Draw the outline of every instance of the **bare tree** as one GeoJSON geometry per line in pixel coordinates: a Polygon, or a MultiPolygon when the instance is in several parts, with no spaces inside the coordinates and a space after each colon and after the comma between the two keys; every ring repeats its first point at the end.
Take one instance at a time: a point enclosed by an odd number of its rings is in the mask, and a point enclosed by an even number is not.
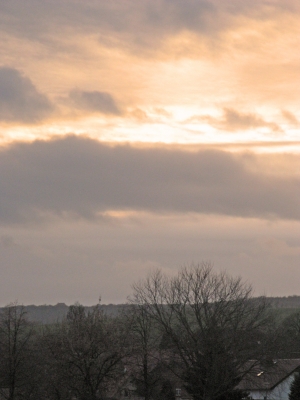
{"type": "Polygon", "coordinates": [[[28,321],[26,317],[26,313],[24,307],[16,303],[12,303],[4,308],[0,314],[0,353],[1,357],[0,370],[0,394],[2,399],[13,400],[19,398],[26,398],[33,389],[33,382],[34,378],[32,345],[31,341],[34,332],[33,327],[28,321]]]}
{"type": "Polygon", "coordinates": [[[115,382],[118,377],[122,375],[124,368],[122,364],[122,360],[124,356],[126,336],[118,320],[110,318],[103,314],[99,306],[95,306],[92,311],[86,311],[82,305],[78,304],[70,307],[66,320],[54,330],[47,333],[45,340],[49,353],[48,365],[51,372],[51,388],[47,388],[49,393],[51,391],[53,398],[72,398],[74,395],[77,399],[84,400],[91,400],[103,398],[112,382],[115,382]]]}
{"type": "Polygon", "coordinates": [[[148,315],[161,327],[169,342],[168,354],[169,366],[181,379],[185,387],[195,400],[212,400],[225,398],[230,393],[236,397],[235,387],[242,379],[256,363],[248,360],[258,360],[269,355],[270,340],[267,336],[270,321],[270,317],[267,311],[267,304],[263,298],[253,300],[251,286],[242,282],[241,278],[233,278],[225,273],[214,273],[209,263],[182,269],[175,278],[168,278],[159,271],[150,274],[147,279],[134,285],[134,292],[131,300],[135,303],[143,306],[148,315]]]}
{"type": "Polygon", "coordinates": [[[284,319],[281,324],[282,334],[282,352],[285,357],[299,358],[300,352],[300,312],[296,311],[284,319]]]}
{"type": "Polygon", "coordinates": [[[130,367],[130,372],[137,389],[138,394],[146,400],[150,400],[159,389],[159,387],[162,382],[160,371],[160,362],[159,351],[160,333],[157,324],[147,312],[144,305],[134,305],[128,309],[126,315],[130,325],[130,330],[132,347],[132,351],[127,359],[127,363],[130,367]]]}

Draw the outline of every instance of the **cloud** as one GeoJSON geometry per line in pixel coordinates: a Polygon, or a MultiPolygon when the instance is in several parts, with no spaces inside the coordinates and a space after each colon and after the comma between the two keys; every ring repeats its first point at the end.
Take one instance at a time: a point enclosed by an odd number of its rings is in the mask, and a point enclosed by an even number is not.
{"type": "Polygon", "coordinates": [[[25,77],[16,69],[5,67],[0,67],[0,120],[8,122],[12,121],[16,122],[33,123],[41,120],[47,117],[53,110],[53,106],[45,95],[40,93],[35,87],[29,78],[25,77]]]}
{"type": "MultiPolygon", "coordinates": [[[[183,213],[218,214],[247,217],[295,219],[300,220],[299,188],[300,182],[299,177],[292,174],[279,175],[265,173],[259,167],[259,156],[234,155],[223,151],[203,150],[192,152],[182,150],[158,148],[136,148],[125,145],[107,146],[91,139],[71,136],[66,138],[28,143],[17,143],[2,149],[0,153],[0,221],[6,224],[38,221],[41,217],[55,215],[61,218],[81,218],[96,220],[101,215],[112,210],[135,211],[146,211],[156,213],[183,213]]],[[[276,154],[272,163],[276,164],[276,154]]]]}
{"type": "Polygon", "coordinates": [[[299,126],[299,122],[297,118],[296,118],[294,114],[286,110],[282,110],[282,115],[290,124],[295,126],[299,126]]]}
{"type": "Polygon", "coordinates": [[[44,226],[36,226],[25,229],[0,226],[0,237],[13,235],[14,245],[10,246],[0,245],[0,304],[4,305],[16,299],[27,304],[54,304],[63,301],[69,304],[79,301],[85,304],[95,304],[100,294],[104,303],[113,302],[125,302],[133,282],[145,277],[149,269],[161,268],[170,275],[181,266],[206,260],[210,260],[218,270],[226,270],[231,274],[241,276],[249,282],[253,283],[256,294],[292,295],[299,292],[300,271],[299,266],[299,239],[300,222],[282,221],[264,221],[251,218],[247,219],[218,216],[189,214],[164,215],[149,213],[139,213],[135,219],[129,217],[120,223],[110,224],[94,224],[86,220],[76,221],[62,221],[44,226]],[[279,245],[279,251],[274,250],[279,245]]]}
{"type": "Polygon", "coordinates": [[[0,247],[8,248],[11,247],[15,246],[14,240],[12,236],[8,235],[3,235],[1,236],[0,237],[0,247]]]}
{"type": "Polygon", "coordinates": [[[23,8],[18,0],[13,0],[0,4],[0,31],[4,38],[0,51],[0,56],[18,68],[20,59],[24,60],[23,68],[41,87],[50,88],[52,97],[57,99],[68,96],[70,88],[79,87],[81,92],[76,101],[77,107],[99,109],[99,101],[91,100],[91,90],[112,94],[122,101],[124,108],[148,110],[156,106],[164,107],[190,105],[195,109],[195,104],[204,109],[210,109],[217,96],[219,104],[238,104],[247,110],[266,104],[265,110],[269,110],[271,105],[281,108],[295,109],[298,98],[294,84],[299,70],[298,61],[294,50],[298,40],[297,34],[299,5],[294,1],[263,2],[259,1],[187,0],[168,0],[88,1],[78,0],[75,4],[67,0],[57,2],[53,0],[42,1],[28,0],[23,8]],[[38,71],[50,71],[45,75],[38,71]]]}
{"type": "Polygon", "coordinates": [[[120,110],[112,96],[108,92],[92,91],[84,91],[77,89],[73,89],[69,94],[70,99],[76,107],[87,111],[104,113],[105,114],[112,114],[117,115],[122,114],[120,110]]]}
{"type": "Polygon", "coordinates": [[[261,238],[258,242],[258,245],[268,254],[272,253],[278,256],[284,257],[295,256],[300,256],[300,246],[296,244],[292,245],[291,245],[285,240],[272,237],[263,237],[265,238],[261,238]]]}
{"type": "MultiPolygon", "coordinates": [[[[131,0],[124,2],[113,0],[108,2],[105,0],[85,2],[80,0],[74,4],[66,0],[61,0],[59,3],[53,0],[47,1],[30,0],[26,2],[26,7],[20,7],[18,0],[3,2],[0,8],[0,23],[7,32],[13,32],[16,36],[28,36],[31,40],[43,42],[64,29],[87,34],[97,34],[101,43],[105,42],[110,46],[116,44],[116,42],[133,44],[142,50],[147,46],[164,42],[167,36],[173,36],[185,31],[207,36],[215,36],[241,22],[241,18],[259,21],[274,19],[274,14],[282,15],[287,14],[291,15],[299,13],[299,6],[295,0],[278,1],[265,3],[257,0],[252,1],[248,0],[243,1],[237,0],[230,1],[216,0],[142,0],[138,2],[131,0]]],[[[128,50],[131,46],[127,47],[123,50],[128,50]]]]}
{"type": "Polygon", "coordinates": [[[147,112],[139,108],[136,108],[134,109],[128,113],[129,116],[135,120],[142,123],[146,123],[153,122],[150,117],[147,113],[147,112]]]}
{"type": "Polygon", "coordinates": [[[185,122],[196,122],[194,121],[206,122],[215,128],[227,131],[240,131],[253,129],[258,128],[267,128],[274,132],[280,132],[281,130],[280,126],[273,122],[265,121],[262,117],[257,114],[251,113],[241,113],[234,109],[230,108],[223,108],[223,116],[220,118],[216,118],[211,116],[205,115],[201,116],[193,116],[185,122]]]}
{"type": "Polygon", "coordinates": [[[279,126],[275,123],[266,121],[262,118],[256,114],[248,113],[243,114],[233,109],[229,108],[224,108],[224,116],[223,121],[220,123],[223,124],[224,128],[228,130],[246,130],[255,128],[266,127],[274,131],[280,131],[279,126]]]}

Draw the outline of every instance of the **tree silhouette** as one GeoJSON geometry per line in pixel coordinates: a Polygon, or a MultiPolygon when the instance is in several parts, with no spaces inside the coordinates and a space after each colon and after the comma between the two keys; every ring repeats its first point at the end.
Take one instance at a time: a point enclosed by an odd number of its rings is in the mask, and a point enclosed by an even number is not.
{"type": "Polygon", "coordinates": [[[214,273],[211,266],[206,264],[183,268],[174,278],[166,277],[159,270],[150,274],[147,279],[135,285],[132,301],[142,306],[158,325],[168,340],[167,357],[171,371],[180,378],[189,394],[196,400],[210,400],[239,398],[235,388],[245,375],[255,367],[255,363],[249,363],[250,359],[260,361],[268,352],[272,343],[268,335],[271,319],[268,312],[268,306],[263,298],[253,300],[251,286],[242,282],[240,278],[233,278],[224,273],[214,273]]]}
{"type": "Polygon", "coordinates": [[[16,303],[12,303],[5,307],[0,314],[0,353],[1,357],[0,374],[0,397],[7,400],[13,400],[22,397],[26,397],[26,393],[34,391],[34,378],[36,374],[34,370],[33,351],[32,341],[34,332],[32,324],[29,323],[26,317],[26,312],[23,306],[16,303]]]}

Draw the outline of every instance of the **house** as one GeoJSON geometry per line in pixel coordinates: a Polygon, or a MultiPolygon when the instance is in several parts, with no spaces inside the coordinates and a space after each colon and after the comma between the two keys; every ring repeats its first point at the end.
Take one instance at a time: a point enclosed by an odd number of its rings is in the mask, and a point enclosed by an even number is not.
{"type": "Polygon", "coordinates": [[[296,375],[300,373],[300,359],[280,359],[278,360],[270,361],[256,365],[249,374],[244,377],[237,387],[237,388],[249,393],[249,397],[253,400],[288,400],[291,385],[296,375]]]}
{"type": "MultiPolygon", "coordinates": [[[[246,368],[248,371],[236,388],[249,394],[249,398],[253,400],[289,400],[290,387],[296,375],[300,373],[300,359],[286,359],[270,360],[270,359],[263,362],[254,361],[250,361],[246,368]]],[[[123,379],[119,383],[119,389],[112,397],[121,400],[143,400],[145,399],[137,394],[136,387],[132,380],[132,374],[135,368],[129,367],[124,375],[123,379]]],[[[161,376],[172,385],[174,400],[191,400],[191,395],[185,390],[183,382],[168,369],[160,369],[161,376]]]]}

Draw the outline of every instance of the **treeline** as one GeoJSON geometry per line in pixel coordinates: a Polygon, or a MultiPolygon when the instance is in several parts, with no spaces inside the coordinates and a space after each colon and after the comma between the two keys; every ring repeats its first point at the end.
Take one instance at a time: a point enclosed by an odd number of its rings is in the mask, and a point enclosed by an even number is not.
{"type": "MultiPolygon", "coordinates": [[[[38,306],[34,305],[22,306],[24,311],[26,312],[27,318],[29,321],[44,324],[51,324],[62,321],[66,317],[69,310],[69,306],[64,303],[59,303],[55,305],[40,305],[38,306]]],[[[110,304],[106,305],[101,303],[100,307],[103,312],[108,315],[112,316],[116,316],[120,313],[121,309],[127,306],[126,304],[122,304],[118,305],[110,304]]],[[[93,307],[85,306],[86,311],[92,311],[93,307]]],[[[0,308],[1,313],[2,308],[0,308]]]]}
{"type": "Polygon", "coordinates": [[[176,389],[184,391],[185,395],[196,400],[240,400],[247,395],[237,388],[239,383],[256,371],[258,365],[266,364],[274,358],[296,357],[300,352],[300,313],[296,312],[280,323],[274,317],[265,298],[252,298],[252,289],[246,284],[223,273],[217,275],[208,264],[182,269],[175,278],[168,278],[159,271],[151,274],[142,282],[134,286],[130,304],[120,308],[118,315],[108,315],[99,304],[88,309],[79,304],[70,306],[66,315],[61,321],[47,325],[35,324],[28,320],[25,308],[16,304],[9,305],[0,311],[0,398],[10,400],[20,399],[73,400],[119,399],[133,394],[146,400],[175,400],[176,389]]]}
{"type": "MultiPolygon", "coordinates": [[[[59,303],[55,305],[31,305],[23,306],[23,308],[26,312],[28,320],[32,322],[36,322],[44,324],[50,324],[62,321],[66,316],[70,307],[64,303],[59,303]]],[[[300,296],[289,296],[285,297],[267,297],[267,300],[270,306],[275,310],[280,309],[279,315],[284,314],[284,312],[289,313],[294,312],[293,308],[294,309],[300,308],[300,296]]],[[[101,304],[100,307],[102,311],[106,314],[110,316],[117,316],[124,308],[128,307],[128,304],[101,304]]],[[[86,311],[91,311],[93,307],[91,306],[85,306],[86,311]]],[[[1,313],[2,308],[0,308],[1,313]]]]}
{"type": "Polygon", "coordinates": [[[268,297],[268,299],[273,308],[278,308],[287,308],[285,309],[294,308],[300,308],[300,296],[299,296],[293,295],[295,296],[277,297],[268,297]]]}

